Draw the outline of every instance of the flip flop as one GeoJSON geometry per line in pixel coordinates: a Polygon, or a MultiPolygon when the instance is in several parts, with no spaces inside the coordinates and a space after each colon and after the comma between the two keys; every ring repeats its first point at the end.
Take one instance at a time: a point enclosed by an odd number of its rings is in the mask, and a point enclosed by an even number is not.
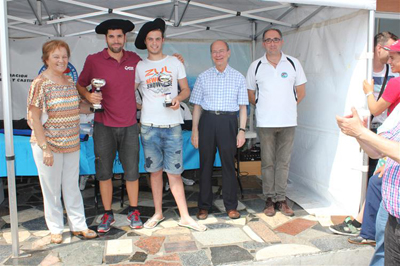
{"type": "Polygon", "coordinates": [[[159,220],[153,217],[152,217],[145,222],[143,227],[147,229],[152,229],[158,226],[165,218],[166,217],[163,217],[160,219],[159,220]],[[149,224],[153,224],[152,226],[149,224]]]}
{"type": "Polygon", "coordinates": [[[207,229],[207,227],[201,224],[199,224],[195,222],[187,225],[183,224],[180,222],[177,224],[182,227],[188,228],[196,231],[203,232],[201,231],[206,231],[207,229]]]}

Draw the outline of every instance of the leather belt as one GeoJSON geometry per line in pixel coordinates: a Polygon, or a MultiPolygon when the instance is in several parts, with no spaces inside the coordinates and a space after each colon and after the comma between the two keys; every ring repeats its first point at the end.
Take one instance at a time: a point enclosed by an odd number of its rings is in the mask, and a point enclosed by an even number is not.
{"type": "Polygon", "coordinates": [[[216,115],[236,115],[237,113],[237,111],[229,112],[231,111],[215,111],[205,110],[202,112],[216,115]]]}
{"type": "Polygon", "coordinates": [[[372,129],[376,129],[382,125],[382,123],[371,123],[370,128],[372,129]]]}
{"type": "Polygon", "coordinates": [[[178,123],[176,124],[166,125],[157,125],[150,123],[141,123],[142,125],[151,127],[160,128],[172,128],[177,126],[181,124],[178,123]]]}

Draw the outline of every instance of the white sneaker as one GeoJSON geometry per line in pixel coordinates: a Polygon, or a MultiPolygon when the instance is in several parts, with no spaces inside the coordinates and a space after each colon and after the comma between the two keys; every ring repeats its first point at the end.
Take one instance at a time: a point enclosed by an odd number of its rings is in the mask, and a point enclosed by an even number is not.
{"type": "Polygon", "coordinates": [[[80,175],[80,179],[79,186],[80,190],[83,191],[85,189],[87,181],[88,180],[90,176],[88,175],[82,175],[81,177],[80,175]]]}
{"type": "MultiPolygon", "coordinates": [[[[194,185],[195,181],[190,179],[187,179],[182,176],[182,180],[184,184],[190,186],[194,185]]],[[[170,188],[168,180],[165,185],[165,191],[168,191],[170,188]]]]}
{"type": "Polygon", "coordinates": [[[195,181],[190,179],[187,179],[182,176],[182,180],[184,184],[190,186],[194,185],[195,181]]]}

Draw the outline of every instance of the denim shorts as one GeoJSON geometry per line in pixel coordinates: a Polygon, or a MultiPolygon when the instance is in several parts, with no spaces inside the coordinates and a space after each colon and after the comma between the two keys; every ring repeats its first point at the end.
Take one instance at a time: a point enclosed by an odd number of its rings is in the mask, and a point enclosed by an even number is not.
{"type": "Polygon", "coordinates": [[[179,175],[183,172],[182,143],[183,143],[181,126],[180,125],[170,128],[160,128],[142,125],[141,126],[141,138],[145,159],[145,168],[147,172],[153,173],[162,170],[167,173],[179,175]]]}
{"type": "Polygon", "coordinates": [[[139,160],[139,129],[137,124],[127,127],[110,127],[98,122],[94,122],[93,137],[94,144],[95,162],[96,178],[101,181],[108,180],[113,176],[113,170],[116,153],[118,150],[118,155],[124,171],[124,179],[128,181],[136,181],[139,177],[139,172],[138,168],[139,160]]]}

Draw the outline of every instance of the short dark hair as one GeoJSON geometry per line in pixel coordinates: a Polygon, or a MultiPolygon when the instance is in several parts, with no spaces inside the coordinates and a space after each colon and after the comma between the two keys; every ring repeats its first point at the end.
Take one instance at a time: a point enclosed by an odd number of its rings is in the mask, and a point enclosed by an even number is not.
{"type": "Polygon", "coordinates": [[[271,29],[266,29],[263,33],[263,37],[264,39],[265,34],[270,31],[274,31],[278,32],[278,35],[279,33],[281,40],[282,38],[282,33],[279,29],[273,28],[269,28],[271,29]]]}
{"type": "Polygon", "coordinates": [[[228,52],[230,49],[229,45],[226,41],[222,40],[215,40],[215,41],[211,43],[210,48],[210,52],[212,52],[212,47],[214,43],[220,41],[224,43],[226,46],[228,52]]]}
{"type": "Polygon", "coordinates": [[[45,62],[49,59],[50,53],[51,53],[57,49],[64,48],[65,48],[67,52],[68,58],[70,58],[70,49],[67,43],[61,40],[52,40],[43,44],[42,49],[42,60],[46,67],[47,67],[47,63],[45,62]]]}
{"type": "Polygon", "coordinates": [[[107,33],[105,35],[107,36],[110,30],[121,30],[125,36],[127,32],[123,29],[121,28],[114,28],[116,29],[109,28],[108,30],[107,28],[107,33]]]}
{"type": "Polygon", "coordinates": [[[398,40],[398,37],[394,34],[390,32],[386,31],[387,32],[382,32],[375,35],[374,40],[374,47],[375,47],[379,44],[383,46],[390,40],[388,39],[393,39],[394,41],[398,40]]]}
{"type": "MultiPolygon", "coordinates": [[[[160,29],[155,29],[148,32],[155,31],[160,31],[162,33],[162,37],[164,40],[164,31],[160,29]]],[[[148,34],[148,33],[147,32],[147,34],[148,34]]],[[[147,38],[147,35],[146,36],[147,38]]]]}

